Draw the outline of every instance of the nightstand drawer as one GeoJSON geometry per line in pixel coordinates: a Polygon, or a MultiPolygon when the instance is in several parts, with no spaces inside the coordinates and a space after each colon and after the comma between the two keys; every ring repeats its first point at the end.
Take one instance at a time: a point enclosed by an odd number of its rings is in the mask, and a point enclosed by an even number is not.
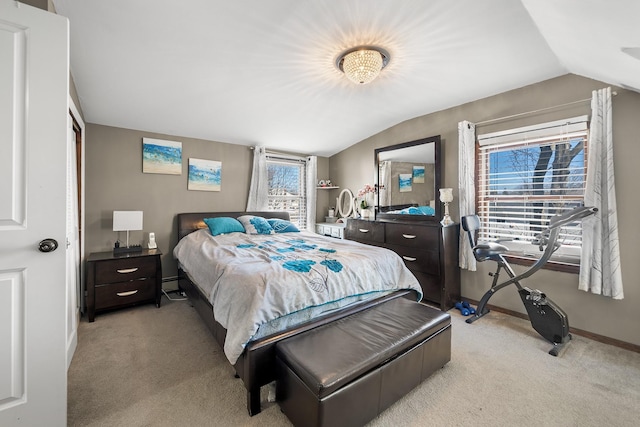
{"type": "Polygon", "coordinates": [[[96,268],[96,285],[108,283],[116,283],[145,278],[155,277],[156,271],[156,261],[154,257],[135,257],[137,258],[110,260],[97,263],[96,268]]]}
{"type": "Polygon", "coordinates": [[[151,279],[142,279],[138,280],[104,285],[95,286],[95,310],[125,305],[154,299],[156,295],[155,280],[151,279]]]}
{"type": "Polygon", "coordinates": [[[86,305],[89,322],[93,322],[97,311],[122,307],[138,303],[154,302],[158,308],[161,304],[162,280],[161,257],[162,253],[157,249],[143,249],[139,252],[127,255],[115,255],[111,252],[91,253],[87,259],[86,296],[86,305]]]}

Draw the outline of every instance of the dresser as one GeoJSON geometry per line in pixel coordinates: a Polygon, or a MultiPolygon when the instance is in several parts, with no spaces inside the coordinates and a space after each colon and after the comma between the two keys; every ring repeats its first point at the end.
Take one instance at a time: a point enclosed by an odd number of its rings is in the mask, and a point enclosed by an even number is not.
{"type": "Polygon", "coordinates": [[[161,252],[156,249],[144,249],[140,252],[115,255],[111,252],[91,253],[87,259],[86,296],[86,304],[89,323],[93,322],[98,311],[115,309],[139,303],[154,302],[158,308],[161,302],[162,281],[161,252]]]}
{"type": "Polygon", "coordinates": [[[424,295],[423,300],[440,306],[441,310],[446,311],[453,307],[461,299],[460,282],[460,270],[458,264],[459,232],[459,224],[453,224],[444,226],[438,222],[419,223],[415,222],[387,221],[370,221],[359,219],[349,219],[345,231],[345,238],[363,243],[384,247],[392,250],[402,257],[406,265],[419,281],[424,295]]]}

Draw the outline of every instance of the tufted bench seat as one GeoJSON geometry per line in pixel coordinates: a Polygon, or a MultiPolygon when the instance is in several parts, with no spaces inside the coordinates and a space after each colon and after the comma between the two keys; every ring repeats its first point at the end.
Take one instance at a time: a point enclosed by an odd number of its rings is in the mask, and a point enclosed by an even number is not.
{"type": "Polygon", "coordinates": [[[281,408],[295,426],[359,426],[368,422],[410,391],[422,381],[449,361],[451,353],[451,332],[450,315],[417,302],[402,298],[397,298],[366,310],[279,342],[276,347],[277,376],[276,385],[276,398],[281,408]]]}

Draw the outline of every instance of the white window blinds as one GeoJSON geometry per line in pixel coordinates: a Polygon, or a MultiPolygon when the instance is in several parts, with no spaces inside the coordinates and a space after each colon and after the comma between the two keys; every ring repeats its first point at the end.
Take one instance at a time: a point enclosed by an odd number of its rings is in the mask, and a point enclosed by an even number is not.
{"type": "MultiPolygon", "coordinates": [[[[477,211],[482,223],[480,239],[503,241],[511,250],[535,256],[536,251],[532,249],[536,237],[548,224],[550,217],[583,204],[588,149],[587,144],[587,116],[573,118],[478,136],[478,150],[476,155],[478,176],[477,189],[477,211]]],[[[564,228],[560,238],[564,247],[581,247],[581,222],[564,228]]]]}

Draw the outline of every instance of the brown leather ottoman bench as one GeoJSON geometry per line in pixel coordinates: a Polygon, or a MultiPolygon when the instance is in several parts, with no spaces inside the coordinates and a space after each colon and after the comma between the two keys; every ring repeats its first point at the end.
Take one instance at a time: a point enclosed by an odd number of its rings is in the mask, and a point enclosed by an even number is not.
{"type": "Polygon", "coordinates": [[[379,305],[282,341],[276,345],[277,374],[276,387],[276,398],[281,408],[295,426],[359,426],[368,422],[410,391],[422,381],[449,361],[451,353],[451,327],[449,314],[405,298],[397,298],[379,305]]]}

